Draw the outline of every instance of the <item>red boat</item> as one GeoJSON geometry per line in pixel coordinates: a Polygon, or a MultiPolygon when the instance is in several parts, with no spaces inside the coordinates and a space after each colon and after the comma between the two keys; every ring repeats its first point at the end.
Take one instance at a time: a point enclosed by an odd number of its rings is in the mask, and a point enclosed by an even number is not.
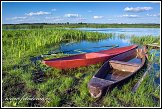
{"type": "Polygon", "coordinates": [[[76,68],[90,65],[99,63],[100,62],[104,62],[109,59],[115,56],[124,52],[126,52],[130,50],[134,49],[138,47],[137,45],[133,45],[129,46],[117,48],[114,48],[106,50],[101,50],[103,51],[89,53],[76,55],[60,58],[54,59],[44,60],[41,62],[51,67],[57,68],[60,69],[65,69],[76,68]]]}

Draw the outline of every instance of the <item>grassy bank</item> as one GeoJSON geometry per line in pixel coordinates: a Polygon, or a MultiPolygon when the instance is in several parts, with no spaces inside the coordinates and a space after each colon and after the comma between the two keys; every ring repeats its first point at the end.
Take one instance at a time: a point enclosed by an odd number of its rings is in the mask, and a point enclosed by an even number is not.
{"type": "Polygon", "coordinates": [[[158,43],[159,46],[160,44],[160,36],[155,37],[153,36],[142,36],[140,37],[136,36],[132,36],[130,41],[133,43],[135,43],[141,45],[149,44],[158,43]]]}
{"type": "Polygon", "coordinates": [[[94,24],[82,23],[74,24],[64,23],[60,24],[62,23],[58,24],[43,24],[39,23],[41,24],[3,24],[2,28],[5,29],[36,29],[51,28],[160,28],[160,24],[94,24]]]}
{"type": "MultiPolygon", "coordinates": [[[[112,37],[112,34],[105,34],[86,32],[79,31],[73,30],[52,29],[52,30],[49,29],[47,30],[3,30],[2,40],[3,44],[2,50],[3,66],[2,70],[3,74],[3,84],[2,82],[3,88],[3,105],[6,106],[37,106],[50,105],[58,106],[58,105],[62,99],[58,95],[55,91],[59,93],[69,89],[67,87],[71,87],[75,80],[74,76],[68,77],[70,76],[62,73],[62,72],[55,69],[46,69],[46,67],[43,67],[41,63],[39,62],[33,62],[33,57],[46,53],[50,50],[54,50],[54,49],[58,48],[59,44],[61,43],[75,41],[87,40],[92,41],[96,41],[110,37],[112,37]],[[33,96],[37,98],[43,98],[41,97],[48,98],[48,95],[52,101],[57,103],[52,104],[50,102],[43,100],[39,102],[43,102],[43,104],[39,103],[34,103],[38,101],[31,100],[22,100],[22,101],[19,99],[15,101],[14,100],[10,100],[10,98],[24,98],[28,97],[29,98],[33,97],[33,96]],[[60,88],[62,87],[63,89],[60,88]]],[[[63,56],[58,54],[56,57],[58,57],[63,56]]],[[[72,71],[69,71],[70,75],[72,71]]],[[[80,73],[78,72],[76,71],[76,74],[80,73]]]]}
{"type": "MultiPolygon", "coordinates": [[[[66,107],[73,106],[77,107],[102,106],[110,107],[123,106],[131,106],[129,107],[141,106],[139,107],[148,106],[155,107],[160,106],[160,93],[159,95],[160,89],[156,88],[157,86],[154,82],[154,76],[148,75],[135,94],[130,91],[141,76],[142,71],[133,79],[122,87],[118,87],[114,89],[99,101],[92,99],[88,91],[87,84],[92,77],[102,64],[93,65],[76,69],[66,70],[56,70],[58,69],[48,67],[42,64],[40,60],[34,61],[35,57],[41,54],[47,53],[48,51],[56,49],[60,43],[85,40],[92,41],[96,41],[104,39],[113,37],[112,34],[105,34],[89,32],[84,32],[76,30],[50,29],[37,29],[33,30],[3,30],[2,39],[2,76],[3,80],[2,85],[3,85],[2,89],[3,93],[2,95],[3,101],[2,105],[5,106],[25,107],[38,106],[47,106],[51,107],[62,106],[66,107]]],[[[64,54],[59,54],[52,57],[55,58],[64,56],[64,54]]],[[[150,73],[151,74],[155,73],[153,69],[150,73]]]]}

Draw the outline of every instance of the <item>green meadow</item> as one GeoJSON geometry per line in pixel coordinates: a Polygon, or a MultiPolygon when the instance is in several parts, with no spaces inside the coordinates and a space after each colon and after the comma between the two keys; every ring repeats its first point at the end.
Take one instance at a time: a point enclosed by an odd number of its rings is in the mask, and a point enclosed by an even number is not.
{"type": "MultiPolygon", "coordinates": [[[[97,41],[105,39],[114,37],[112,33],[106,34],[107,33],[90,32],[86,32],[77,30],[57,29],[59,28],[47,29],[43,29],[9,30],[5,30],[6,27],[3,27],[2,34],[2,101],[3,99],[2,105],[6,107],[160,107],[160,87],[154,82],[155,76],[152,74],[156,73],[158,78],[160,76],[160,72],[155,72],[155,70],[151,70],[135,93],[131,92],[133,87],[139,80],[144,72],[147,68],[142,69],[137,75],[128,82],[122,85],[115,87],[112,91],[108,93],[100,99],[93,99],[90,95],[87,86],[88,82],[101,66],[104,63],[100,63],[96,65],[92,65],[75,69],[64,70],[60,70],[43,65],[41,62],[42,59],[63,57],[66,54],[60,53],[54,56],[44,57],[40,56],[41,54],[45,54],[52,50],[57,49],[60,43],[69,43],[74,41],[78,42],[83,40],[90,41],[97,41]],[[41,60],[34,60],[38,55],[41,60]]],[[[134,36],[131,38],[131,42],[140,45],[148,44],[153,43],[158,43],[160,46],[160,36],[156,37],[152,36],[144,36],[140,37],[134,36]]],[[[153,54],[149,54],[149,63],[160,63],[159,58],[155,58],[154,52],[153,54]]],[[[121,38],[125,37],[124,35],[120,35],[121,38]]],[[[51,28],[50,25],[48,25],[48,28],[51,28]]],[[[79,25],[85,25],[84,23],[79,25]]],[[[93,24],[92,27],[96,27],[93,24]]],[[[96,26],[100,27],[99,25],[96,26]]]]}

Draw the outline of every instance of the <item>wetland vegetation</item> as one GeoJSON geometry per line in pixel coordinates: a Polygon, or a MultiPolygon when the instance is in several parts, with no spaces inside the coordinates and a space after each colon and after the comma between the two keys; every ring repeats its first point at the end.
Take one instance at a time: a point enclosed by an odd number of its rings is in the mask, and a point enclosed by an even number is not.
{"type": "MultiPolygon", "coordinates": [[[[48,107],[94,107],[98,106],[101,107],[160,107],[160,89],[159,85],[154,82],[155,78],[154,74],[157,73],[156,70],[151,70],[136,92],[134,93],[132,92],[132,88],[141,77],[146,68],[142,70],[133,78],[129,82],[124,85],[116,87],[99,100],[93,99],[90,95],[88,91],[87,84],[92,77],[100,67],[102,63],[76,69],[60,70],[46,66],[41,63],[41,59],[49,58],[56,58],[66,56],[62,52],[54,56],[42,57],[39,55],[47,53],[51,50],[54,50],[58,48],[60,43],[67,43],[75,41],[79,42],[83,40],[90,41],[96,41],[103,40],[109,38],[114,38],[113,34],[100,33],[96,32],[86,32],[78,30],[70,30],[60,29],[54,28],[56,29],[43,29],[21,30],[2,30],[2,84],[3,85],[2,89],[3,93],[2,94],[2,106],[17,107],[32,107],[30,106],[39,107],[48,107]],[[40,59],[36,59],[37,55],[40,59]]],[[[147,36],[137,37],[135,36],[131,38],[131,42],[137,44],[141,45],[149,43],[158,43],[160,46],[160,36],[156,37],[152,36],[147,36]]],[[[160,64],[159,57],[156,57],[156,60],[154,54],[149,54],[149,62],[153,63],[154,62],[160,64]]],[[[120,35],[121,38],[127,38],[123,36],[125,35],[120,35]]],[[[48,28],[52,27],[52,25],[47,25],[48,28]]],[[[156,25],[152,27],[159,27],[159,25],[156,25]]],[[[3,28],[8,29],[5,25],[3,28]]],[[[93,24],[92,27],[96,27],[93,24]]],[[[87,25],[85,24],[79,24],[82,25],[87,25]]],[[[100,27],[99,25],[96,26],[100,27]]]]}
{"type": "Polygon", "coordinates": [[[47,23],[43,23],[27,24],[29,23],[25,24],[3,24],[3,29],[34,29],[38,28],[36,29],[51,28],[160,28],[160,24],[104,24],[88,23],[72,23],[66,22],[68,23],[57,23],[53,24],[47,23]]]}

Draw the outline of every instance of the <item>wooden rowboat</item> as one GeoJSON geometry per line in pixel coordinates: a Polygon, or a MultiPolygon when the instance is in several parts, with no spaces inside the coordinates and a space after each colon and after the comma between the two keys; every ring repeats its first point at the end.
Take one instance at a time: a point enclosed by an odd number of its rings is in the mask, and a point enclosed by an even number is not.
{"type": "Polygon", "coordinates": [[[86,66],[93,64],[96,64],[100,62],[104,62],[109,59],[121,53],[126,52],[133,49],[137,48],[137,45],[133,45],[124,47],[117,48],[113,48],[108,50],[104,50],[102,51],[89,53],[76,55],[60,58],[47,60],[44,60],[41,62],[51,67],[57,68],[60,69],[66,69],[75,68],[79,67],[86,66]]]}
{"type": "Polygon", "coordinates": [[[101,95],[102,95],[106,92],[111,88],[124,81],[129,79],[139,71],[144,65],[146,61],[146,57],[145,53],[143,49],[135,48],[120,54],[110,59],[103,64],[99,70],[92,78],[88,84],[89,91],[92,97],[95,98],[101,97],[101,95]]]}

